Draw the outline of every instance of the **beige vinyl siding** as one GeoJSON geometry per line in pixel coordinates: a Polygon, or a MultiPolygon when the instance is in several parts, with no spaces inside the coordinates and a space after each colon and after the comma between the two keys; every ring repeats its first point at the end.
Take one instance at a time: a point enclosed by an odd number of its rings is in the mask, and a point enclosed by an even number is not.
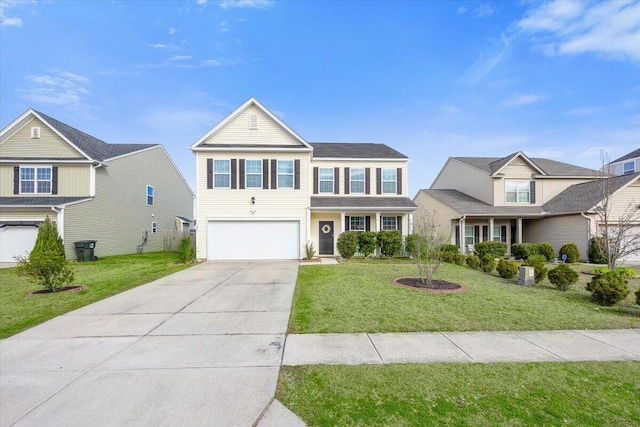
{"type": "Polygon", "coordinates": [[[75,257],[73,242],[81,240],[97,240],[95,251],[96,256],[104,256],[135,253],[143,232],[148,230],[148,239],[143,251],[148,252],[163,250],[163,238],[166,232],[175,230],[175,216],[181,216],[193,219],[193,196],[188,187],[171,162],[162,148],[158,147],[110,161],[107,167],[97,168],[96,173],[96,197],[90,201],[70,206],[65,209],[65,247],[68,257],[75,257]],[[146,206],[146,185],[154,186],[155,191],[154,206],[146,206]],[[157,222],[157,233],[151,233],[151,222],[157,222]]]}
{"type": "MultiPolygon", "coordinates": [[[[90,181],[91,165],[57,165],[53,163],[46,166],[58,166],[58,192],[55,196],[64,197],[78,197],[89,196],[90,192],[90,181]]],[[[0,165],[0,196],[8,197],[19,196],[13,194],[13,170],[15,166],[27,165],[28,162],[11,165],[0,165]]],[[[50,197],[52,194],[25,194],[24,197],[50,197]]]]}
{"type": "Polygon", "coordinates": [[[558,178],[537,180],[536,204],[542,204],[546,203],[571,186],[577,184],[593,180],[589,177],[588,177],[583,179],[564,179],[558,178]]]}
{"type": "Polygon", "coordinates": [[[0,210],[0,221],[43,221],[48,216],[53,221],[57,221],[57,214],[49,208],[32,208],[18,207],[14,208],[8,207],[3,207],[0,210]]]}
{"type": "Polygon", "coordinates": [[[15,195],[13,193],[14,183],[13,184],[14,179],[13,171],[15,165],[0,165],[0,196],[7,197],[11,197],[15,195]]]}
{"type": "MultiPolygon", "coordinates": [[[[397,196],[407,197],[408,188],[407,183],[407,161],[381,161],[359,160],[343,160],[338,159],[334,160],[311,160],[311,175],[309,183],[310,191],[313,192],[313,167],[326,168],[332,168],[339,167],[339,195],[345,195],[344,189],[345,185],[345,168],[369,168],[370,190],[370,194],[349,194],[346,196],[376,196],[376,168],[394,168],[392,169],[402,168],[402,194],[397,196]]],[[[325,196],[332,197],[337,195],[332,193],[319,193],[312,196],[325,196]]],[[[394,197],[396,193],[385,193],[378,195],[385,197],[394,197]]]]}
{"type": "Polygon", "coordinates": [[[499,173],[503,174],[505,177],[505,179],[530,179],[533,173],[538,173],[538,171],[530,166],[520,158],[516,158],[507,165],[502,168],[499,173]]]}
{"type": "Polygon", "coordinates": [[[447,241],[455,244],[455,225],[457,225],[457,221],[462,215],[452,208],[433,197],[420,190],[413,200],[418,207],[414,214],[414,231],[425,218],[425,217],[433,212],[436,214],[436,220],[439,224],[439,233],[447,241]]]}
{"type": "Polygon", "coordinates": [[[450,159],[446,164],[440,174],[431,186],[432,189],[454,189],[469,195],[486,203],[490,204],[494,204],[494,186],[493,179],[485,172],[454,159],[450,159]]]}
{"type": "Polygon", "coordinates": [[[280,126],[268,116],[260,109],[252,105],[234,119],[223,128],[203,142],[205,144],[232,144],[285,145],[298,146],[302,144],[287,131],[280,126]],[[249,129],[249,115],[257,115],[258,119],[258,129],[249,129]]]}
{"type": "MultiPolygon", "coordinates": [[[[637,182],[620,190],[613,194],[609,201],[610,211],[610,217],[612,221],[615,221],[630,210],[639,205],[640,205],[640,183],[637,182]]],[[[640,220],[640,215],[636,214],[636,221],[640,220]]]]}
{"type": "Polygon", "coordinates": [[[588,255],[588,242],[589,236],[588,223],[587,219],[578,214],[569,215],[549,217],[538,220],[527,220],[523,225],[523,242],[537,243],[550,242],[557,254],[564,243],[571,242],[577,244],[580,254],[581,260],[586,260],[588,255]]]}
{"type": "MultiPolygon", "coordinates": [[[[197,258],[207,258],[207,221],[213,219],[226,219],[258,221],[271,219],[292,220],[300,220],[300,253],[307,240],[307,208],[309,204],[309,161],[310,153],[276,153],[267,151],[263,152],[240,153],[231,151],[226,153],[196,152],[197,201],[197,217],[198,221],[197,240],[197,258]],[[242,189],[220,188],[207,189],[207,161],[209,159],[249,159],[300,160],[300,189],[242,189]],[[251,204],[251,197],[255,197],[255,204],[251,204]]],[[[269,180],[271,174],[269,169],[269,180]]]]}
{"type": "Polygon", "coordinates": [[[46,125],[38,119],[33,120],[8,139],[8,140],[0,145],[0,158],[14,157],[39,158],[83,158],[82,154],[76,150],[53,131],[46,125]],[[31,139],[31,127],[40,127],[41,137],[38,139],[31,139]]]}

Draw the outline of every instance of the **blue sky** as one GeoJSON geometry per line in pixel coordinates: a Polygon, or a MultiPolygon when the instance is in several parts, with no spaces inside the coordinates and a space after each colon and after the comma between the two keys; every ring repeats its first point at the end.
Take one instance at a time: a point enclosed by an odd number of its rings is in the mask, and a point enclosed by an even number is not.
{"type": "Polygon", "coordinates": [[[429,186],[449,156],[504,156],[520,150],[533,157],[545,157],[589,167],[598,167],[603,148],[613,159],[640,147],[640,2],[636,1],[441,1],[269,1],[265,0],[103,1],[0,1],[0,127],[5,126],[30,107],[111,143],[162,143],[194,189],[196,162],[188,147],[249,97],[255,96],[309,142],[383,142],[409,156],[409,196],[429,186]]]}

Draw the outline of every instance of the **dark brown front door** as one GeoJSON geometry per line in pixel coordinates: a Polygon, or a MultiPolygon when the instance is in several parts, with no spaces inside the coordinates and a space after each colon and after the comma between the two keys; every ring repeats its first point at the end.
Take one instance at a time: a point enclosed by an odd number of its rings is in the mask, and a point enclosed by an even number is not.
{"type": "Polygon", "coordinates": [[[319,255],[333,255],[334,251],[334,221],[319,221],[319,255]]]}

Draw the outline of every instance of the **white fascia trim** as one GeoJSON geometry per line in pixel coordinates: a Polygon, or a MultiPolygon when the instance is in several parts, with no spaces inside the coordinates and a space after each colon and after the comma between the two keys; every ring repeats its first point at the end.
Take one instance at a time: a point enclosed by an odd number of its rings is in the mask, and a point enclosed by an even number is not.
{"type": "Polygon", "coordinates": [[[316,212],[323,211],[338,212],[343,211],[347,211],[354,212],[352,211],[363,212],[401,212],[405,213],[414,212],[418,208],[398,208],[390,207],[386,208],[380,207],[373,207],[369,208],[357,207],[311,207],[310,210],[316,212]]]}
{"type": "Polygon", "coordinates": [[[198,147],[191,150],[197,152],[234,152],[238,151],[243,152],[285,152],[304,153],[308,153],[312,151],[312,149],[302,148],[292,146],[292,148],[276,147],[266,145],[263,147],[240,147],[198,147]]]}
{"type": "Polygon", "coordinates": [[[131,155],[154,149],[162,146],[159,143],[158,145],[154,145],[150,147],[144,148],[134,151],[117,156],[105,159],[104,162],[108,161],[115,160],[122,158],[127,157],[131,155]]]}
{"type": "Polygon", "coordinates": [[[86,158],[93,161],[94,160],[96,160],[89,156],[70,141],[63,135],[53,126],[33,110],[29,110],[32,114],[45,124],[55,133],[72,147],[86,158]]]}
{"type": "Polygon", "coordinates": [[[33,208],[49,208],[54,207],[59,208],[63,208],[77,204],[86,202],[91,200],[94,198],[91,197],[84,199],[64,204],[53,205],[51,204],[37,205],[2,205],[3,208],[22,208],[26,209],[33,208]]]}
{"type": "Polygon", "coordinates": [[[502,169],[503,169],[509,165],[515,158],[520,157],[531,167],[538,171],[540,175],[546,175],[544,171],[540,169],[540,167],[535,164],[532,160],[521,151],[519,151],[507,162],[499,169],[491,175],[494,176],[500,173],[502,169]]]}
{"type": "Polygon", "coordinates": [[[311,161],[331,161],[335,162],[337,161],[360,162],[395,162],[399,163],[402,162],[407,163],[408,159],[381,158],[357,158],[335,157],[313,157],[311,161]]]}
{"type": "Polygon", "coordinates": [[[95,164],[96,162],[89,160],[59,160],[54,158],[48,159],[33,159],[25,158],[19,159],[0,159],[0,163],[13,164],[23,163],[27,162],[31,164],[39,164],[43,163],[60,165],[65,164],[95,164]]]}
{"type": "Polygon", "coordinates": [[[538,179],[578,179],[593,180],[595,176],[581,176],[577,175],[575,176],[571,175],[563,176],[538,175],[537,174],[533,176],[533,178],[538,179]]]}
{"type": "Polygon", "coordinates": [[[243,222],[262,222],[269,221],[273,222],[282,221],[293,221],[302,222],[302,219],[299,217],[248,217],[244,218],[232,217],[220,217],[208,216],[205,218],[207,222],[212,221],[220,221],[243,222]]]}

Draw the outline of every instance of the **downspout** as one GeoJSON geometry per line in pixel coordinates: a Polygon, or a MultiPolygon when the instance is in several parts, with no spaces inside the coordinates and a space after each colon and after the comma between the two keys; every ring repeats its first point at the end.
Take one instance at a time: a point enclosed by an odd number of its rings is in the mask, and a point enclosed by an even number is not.
{"type": "MultiPolygon", "coordinates": [[[[581,216],[587,219],[587,226],[588,224],[586,236],[587,238],[586,243],[586,247],[589,248],[589,244],[591,237],[591,226],[592,218],[591,218],[584,213],[586,212],[581,212],[581,216]]],[[[587,261],[589,261],[589,257],[587,255],[587,261]]]]}
{"type": "Polygon", "coordinates": [[[64,208],[60,208],[60,210],[56,209],[56,207],[51,207],[51,210],[56,213],[56,217],[57,229],[59,235],[64,241],[64,208]]]}

